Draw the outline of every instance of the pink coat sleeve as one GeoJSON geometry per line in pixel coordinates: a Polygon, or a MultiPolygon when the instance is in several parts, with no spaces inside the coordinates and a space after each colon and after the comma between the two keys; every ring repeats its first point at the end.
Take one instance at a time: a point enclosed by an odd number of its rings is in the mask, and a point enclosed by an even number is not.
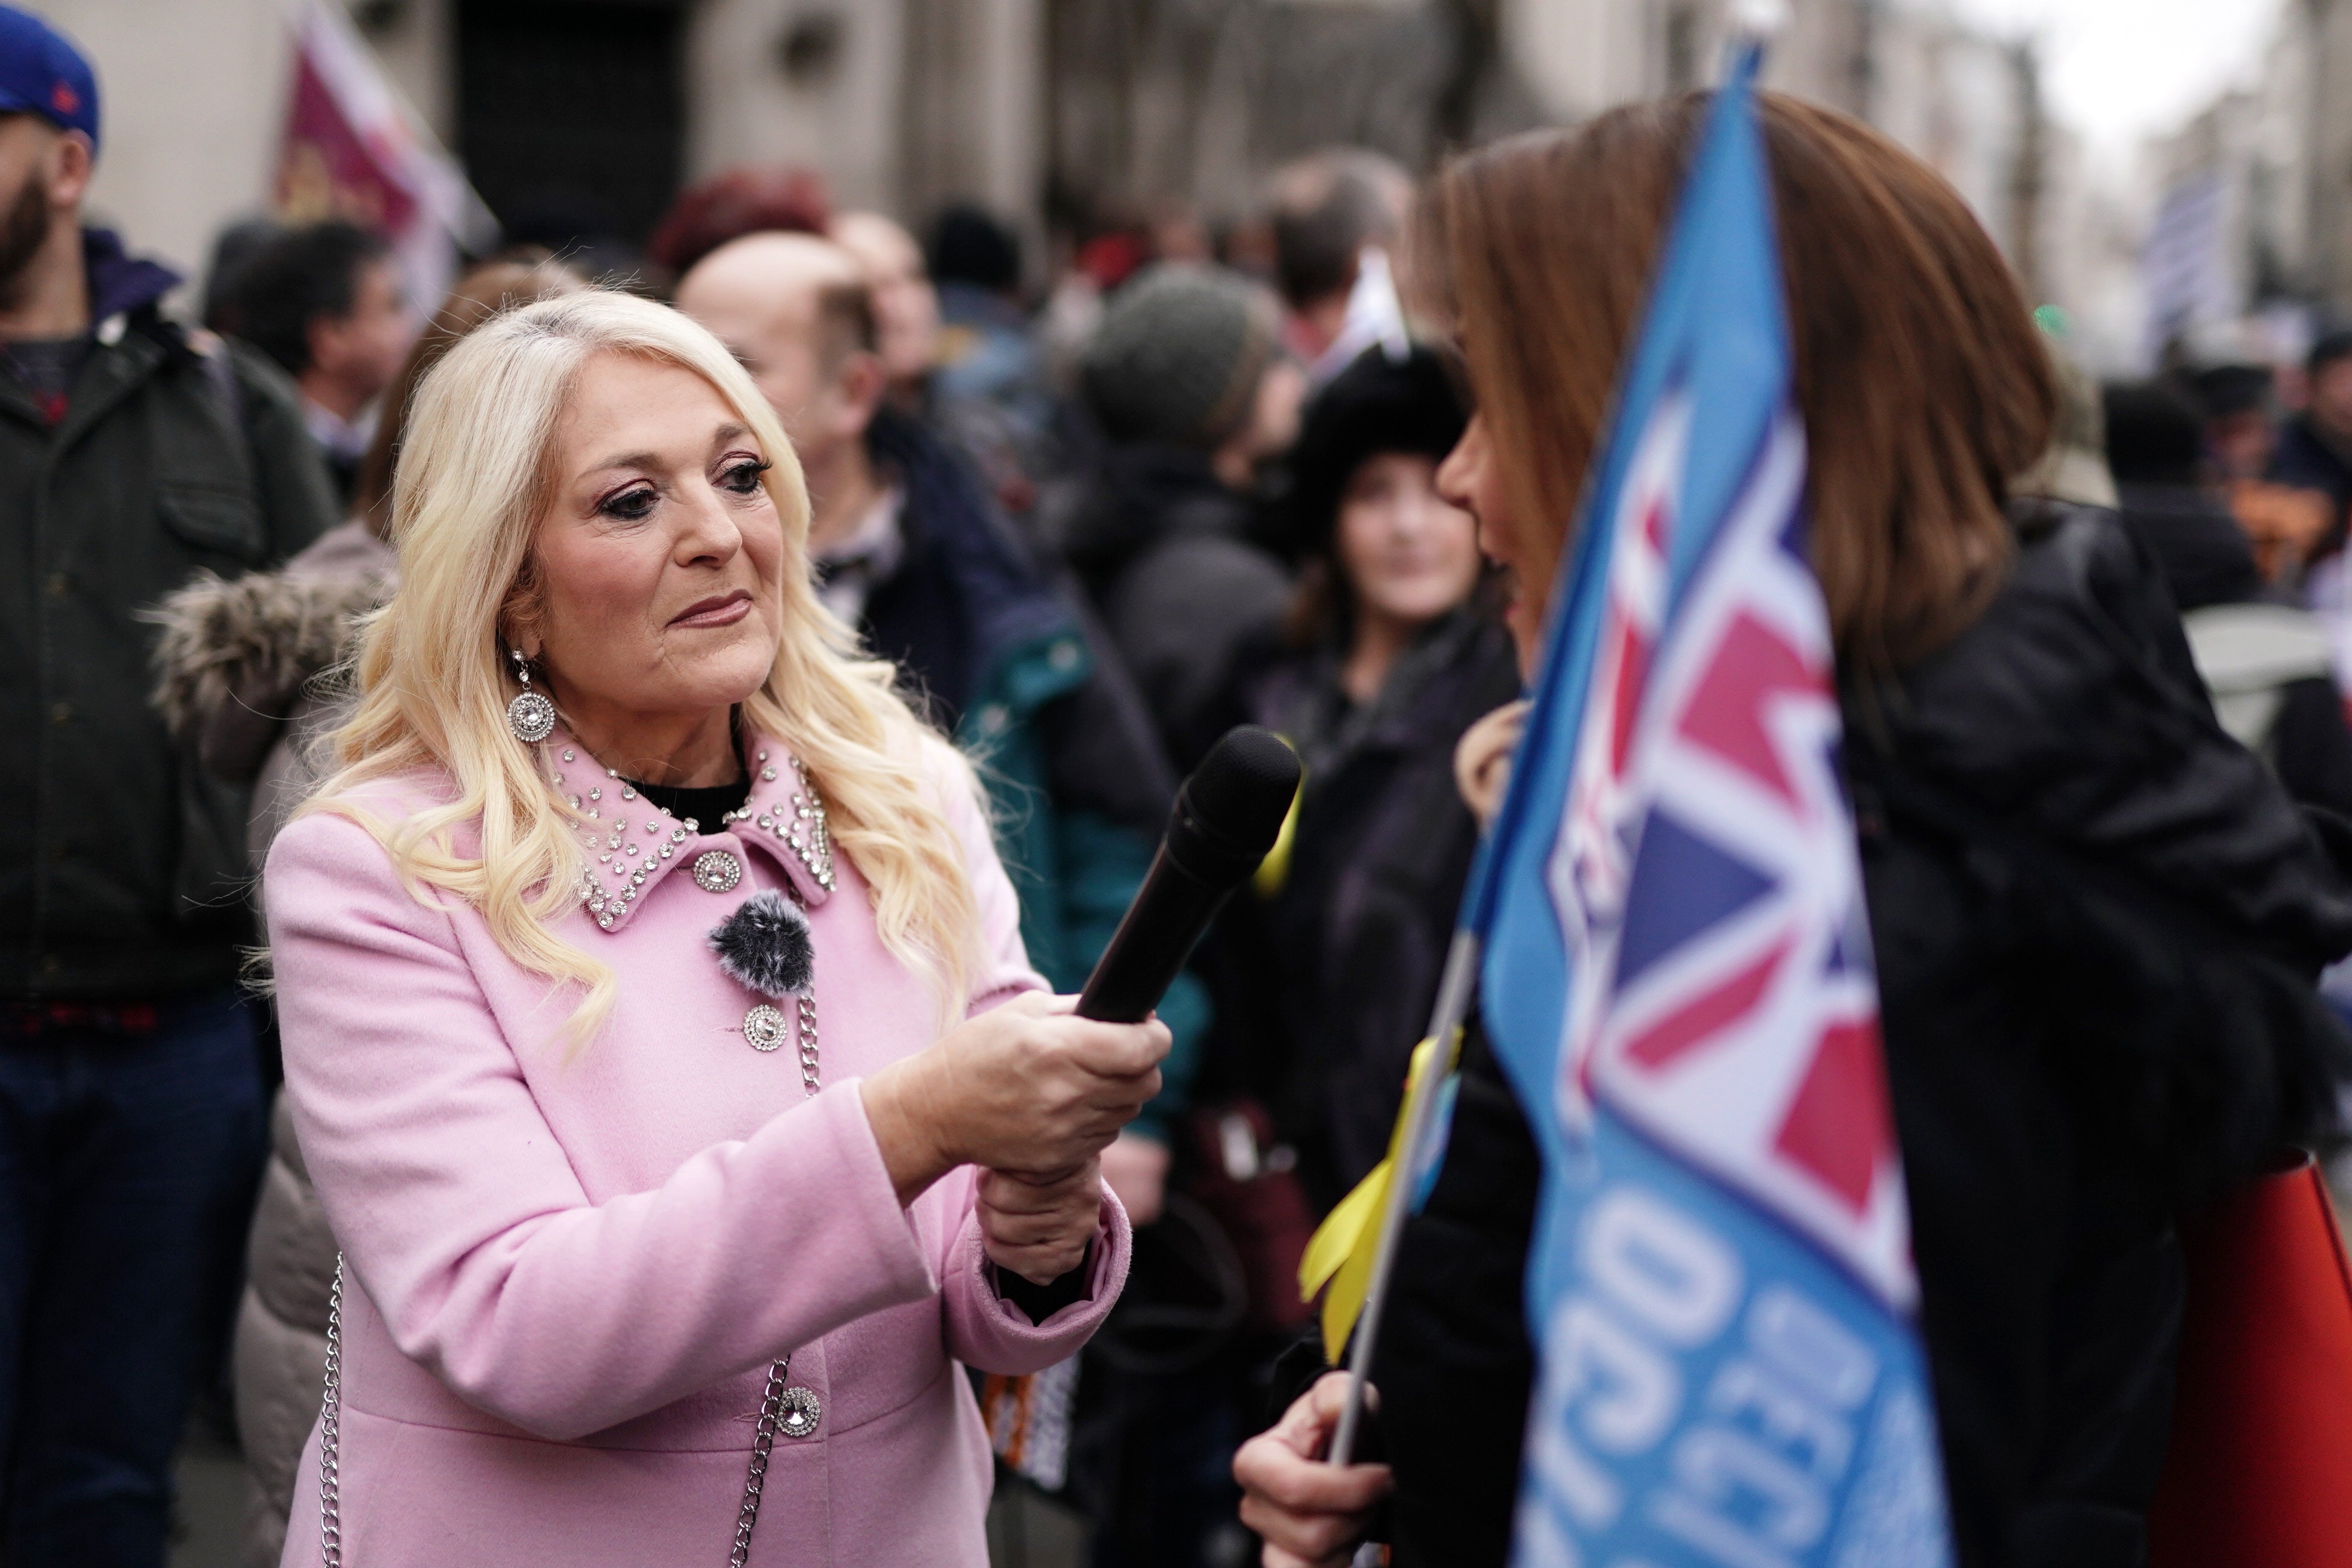
{"type": "Polygon", "coordinates": [[[779,1113],[751,1138],[702,1150],[658,1187],[592,1204],[540,1110],[458,945],[449,914],[410,895],[371,834],[338,816],[299,818],[279,835],[268,865],[268,900],[290,1102],[307,1163],[346,1258],[401,1349],[476,1407],[546,1438],[574,1439],[660,1407],[875,1310],[923,1299],[940,1286],[939,1268],[898,1203],[852,1080],[779,1113]],[[776,1202],[778,1194],[823,1194],[821,1202],[776,1202]]]}
{"type": "MultiPolygon", "coordinates": [[[[1034,1325],[1022,1310],[998,1295],[987,1259],[975,1207],[978,1173],[969,1166],[954,1172],[940,1184],[962,1221],[946,1232],[950,1241],[934,1264],[941,1279],[950,1354],[983,1372],[1010,1374],[1037,1372],[1075,1353],[1100,1325],[1118,1295],[1129,1268],[1131,1236],[1128,1216],[1107,1184],[1103,1189],[1100,1222],[1091,1258],[1088,1296],[1034,1325]]],[[[1020,935],[1018,900],[994,848],[969,767],[958,758],[945,791],[945,814],[964,847],[984,944],[983,961],[973,980],[969,1014],[977,1014],[1025,991],[1044,989],[1045,982],[1029,967],[1020,935]]]]}

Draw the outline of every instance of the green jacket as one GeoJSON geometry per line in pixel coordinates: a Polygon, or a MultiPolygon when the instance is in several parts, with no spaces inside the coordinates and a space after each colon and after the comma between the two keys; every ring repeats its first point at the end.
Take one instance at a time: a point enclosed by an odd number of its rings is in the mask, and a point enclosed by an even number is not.
{"type": "Polygon", "coordinates": [[[19,378],[0,373],[0,531],[8,566],[0,572],[0,814],[19,826],[0,853],[0,996],[142,1000],[224,982],[236,973],[239,944],[249,941],[243,792],[209,778],[173,740],[149,701],[154,628],[140,614],[200,570],[231,576],[282,560],[332,523],[333,495],[289,382],[255,353],[206,341],[200,347],[154,309],[172,275],[123,257],[110,235],[87,234],[97,329],[55,428],[19,378]]]}

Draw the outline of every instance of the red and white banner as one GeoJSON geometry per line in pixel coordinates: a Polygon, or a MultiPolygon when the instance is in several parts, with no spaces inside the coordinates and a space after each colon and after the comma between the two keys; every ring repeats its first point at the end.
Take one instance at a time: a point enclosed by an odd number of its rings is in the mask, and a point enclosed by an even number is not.
{"type": "Polygon", "coordinates": [[[306,0],[295,16],[291,88],[278,165],[275,203],[278,217],[296,224],[342,217],[383,235],[397,254],[415,309],[435,309],[454,276],[459,247],[485,250],[497,241],[498,225],[457,165],[386,78],[375,56],[339,5],[328,0],[306,0]]]}

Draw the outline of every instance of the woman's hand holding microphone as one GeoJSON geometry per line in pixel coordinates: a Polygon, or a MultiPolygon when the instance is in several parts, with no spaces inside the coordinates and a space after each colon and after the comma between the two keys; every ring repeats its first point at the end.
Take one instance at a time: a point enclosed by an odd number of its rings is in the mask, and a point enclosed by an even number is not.
{"type": "Polygon", "coordinates": [[[863,1103],[898,1199],[908,1205],[950,1169],[966,1163],[982,1167],[979,1210],[992,1260],[1042,1284],[1076,1267],[1097,1226],[1100,1185],[1097,1155],[1160,1087],[1158,1064],[1170,1047],[1169,1030],[1156,1019],[1129,1026],[1076,1017],[1075,998],[1031,993],[961,1025],[924,1051],[893,1064],[860,1083],[863,1103]]]}

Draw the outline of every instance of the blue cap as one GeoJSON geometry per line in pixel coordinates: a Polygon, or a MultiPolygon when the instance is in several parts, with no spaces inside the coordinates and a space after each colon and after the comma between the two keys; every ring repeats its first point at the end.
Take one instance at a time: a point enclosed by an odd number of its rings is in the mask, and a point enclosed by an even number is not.
{"type": "Polygon", "coordinates": [[[95,148],[99,140],[99,108],[97,84],[89,62],[77,47],[39,16],[0,4],[0,113],[25,112],[36,113],[62,130],[84,132],[95,148]]]}

